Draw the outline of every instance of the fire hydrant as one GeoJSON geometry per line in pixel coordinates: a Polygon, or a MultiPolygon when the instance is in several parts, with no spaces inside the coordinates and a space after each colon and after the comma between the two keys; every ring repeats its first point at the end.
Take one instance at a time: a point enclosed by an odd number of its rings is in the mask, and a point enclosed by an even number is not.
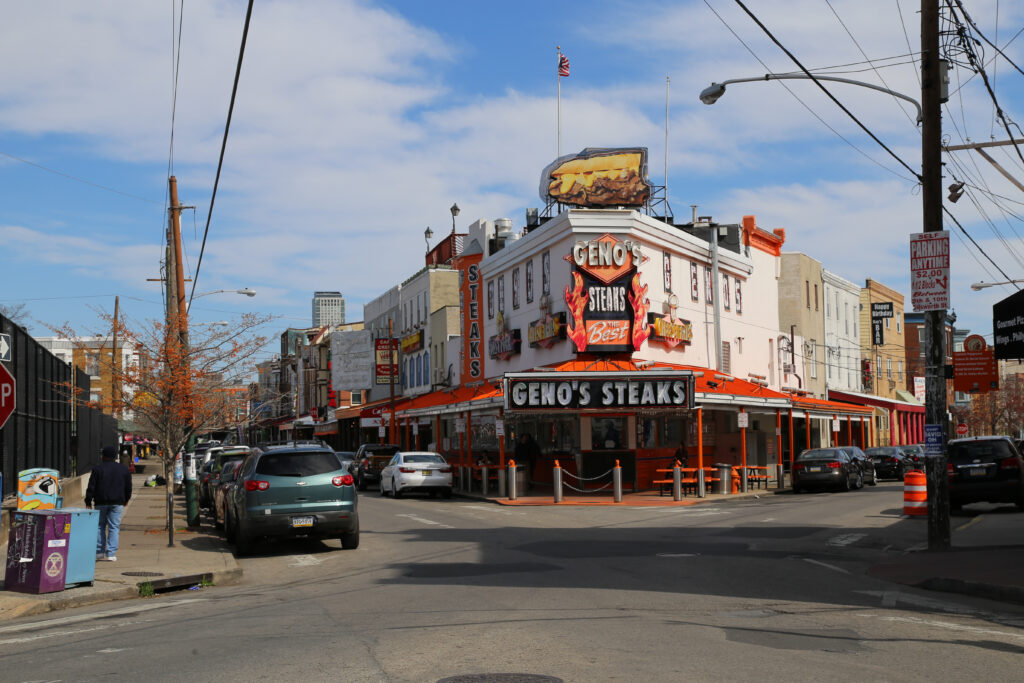
{"type": "Polygon", "coordinates": [[[731,468],[731,493],[735,494],[740,492],[741,483],[741,479],[739,471],[737,468],[731,468]]]}

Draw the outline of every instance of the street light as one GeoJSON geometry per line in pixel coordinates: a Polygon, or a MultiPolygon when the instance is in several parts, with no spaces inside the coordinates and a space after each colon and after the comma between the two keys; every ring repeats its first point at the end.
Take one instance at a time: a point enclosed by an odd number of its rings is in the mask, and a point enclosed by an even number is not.
{"type": "Polygon", "coordinates": [[[971,284],[970,288],[975,291],[994,286],[999,286],[1003,285],[1024,283],[1024,280],[1017,279],[1019,280],[1012,280],[988,283],[983,281],[971,284]]]}
{"type": "Polygon", "coordinates": [[[433,237],[434,233],[429,226],[425,229],[424,234],[426,245],[427,252],[430,252],[429,240],[433,237]]]}
{"type": "Polygon", "coordinates": [[[454,204],[450,207],[450,211],[452,216],[452,232],[454,235],[455,229],[455,217],[460,214],[460,210],[457,203],[452,203],[454,204]]]}
{"type": "Polygon", "coordinates": [[[817,75],[813,77],[803,74],[773,74],[769,73],[759,77],[752,77],[726,80],[720,83],[713,83],[702,91],[699,96],[700,101],[707,105],[712,105],[725,93],[726,85],[737,83],[776,80],[818,80],[840,82],[865,87],[889,94],[893,96],[906,101],[914,105],[917,111],[917,123],[921,124],[923,120],[923,113],[920,103],[906,95],[870,83],[833,76],[817,75]]]}
{"type": "MultiPolygon", "coordinates": [[[[225,289],[215,290],[198,294],[197,294],[191,298],[194,299],[215,294],[224,293],[234,293],[252,298],[256,295],[256,291],[250,288],[244,288],[242,289],[225,289]]],[[[191,302],[189,300],[186,310],[190,309],[191,302]]]]}

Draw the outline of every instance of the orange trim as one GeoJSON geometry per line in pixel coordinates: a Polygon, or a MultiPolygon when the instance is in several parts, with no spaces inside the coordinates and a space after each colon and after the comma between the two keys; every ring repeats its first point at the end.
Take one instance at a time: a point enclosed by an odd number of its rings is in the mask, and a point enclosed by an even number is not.
{"type": "Polygon", "coordinates": [[[781,256],[781,248],[785,241],[785,229],[777,229],[771,233],[757,227],[755,215],[743,216],[742,223],[743,243],[748,246],[753,247],[776,257],[781,256]]]}

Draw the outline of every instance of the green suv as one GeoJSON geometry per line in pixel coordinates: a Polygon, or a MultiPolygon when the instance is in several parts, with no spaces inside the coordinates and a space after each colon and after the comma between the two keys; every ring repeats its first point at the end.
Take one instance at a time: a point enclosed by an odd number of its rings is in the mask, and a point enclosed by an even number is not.
{"type": "Polygon", "coordinates": [[[238,555],[245,555],[253,550],[257,539],[306,537],[311,538],[339,538],[344,549],[353,549],[359,546],[359,522],[354,478],[332,450],[322,446],[293,444],[285,446],[270,446],[254,449],[244,462],[227,498],[225,527],[227,540],[235,544],[238,555]]]}

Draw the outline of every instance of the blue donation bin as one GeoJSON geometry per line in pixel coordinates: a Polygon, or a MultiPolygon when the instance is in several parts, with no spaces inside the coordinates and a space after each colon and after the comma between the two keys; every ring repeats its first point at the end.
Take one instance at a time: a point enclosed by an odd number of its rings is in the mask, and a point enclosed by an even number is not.
{"type": "Polygon", "coordinates": [[[4,584],[7,590],[28,593],[50,593],[64,590],[70,532],[70,515],[62,510],[27,511],[20,510],[13,512],[8,544],[6,571],[4,584]]]}
{"type": "Polygon", "coordinates": [[[70,515],[70,522],[71,526],[67,557],[67,567],[65,581],[65,588],[81,584],[93,584],[95,575],[96,549],[99,521],[99,510],[84,508],[63,508],[62,511],[70,515]]]}

